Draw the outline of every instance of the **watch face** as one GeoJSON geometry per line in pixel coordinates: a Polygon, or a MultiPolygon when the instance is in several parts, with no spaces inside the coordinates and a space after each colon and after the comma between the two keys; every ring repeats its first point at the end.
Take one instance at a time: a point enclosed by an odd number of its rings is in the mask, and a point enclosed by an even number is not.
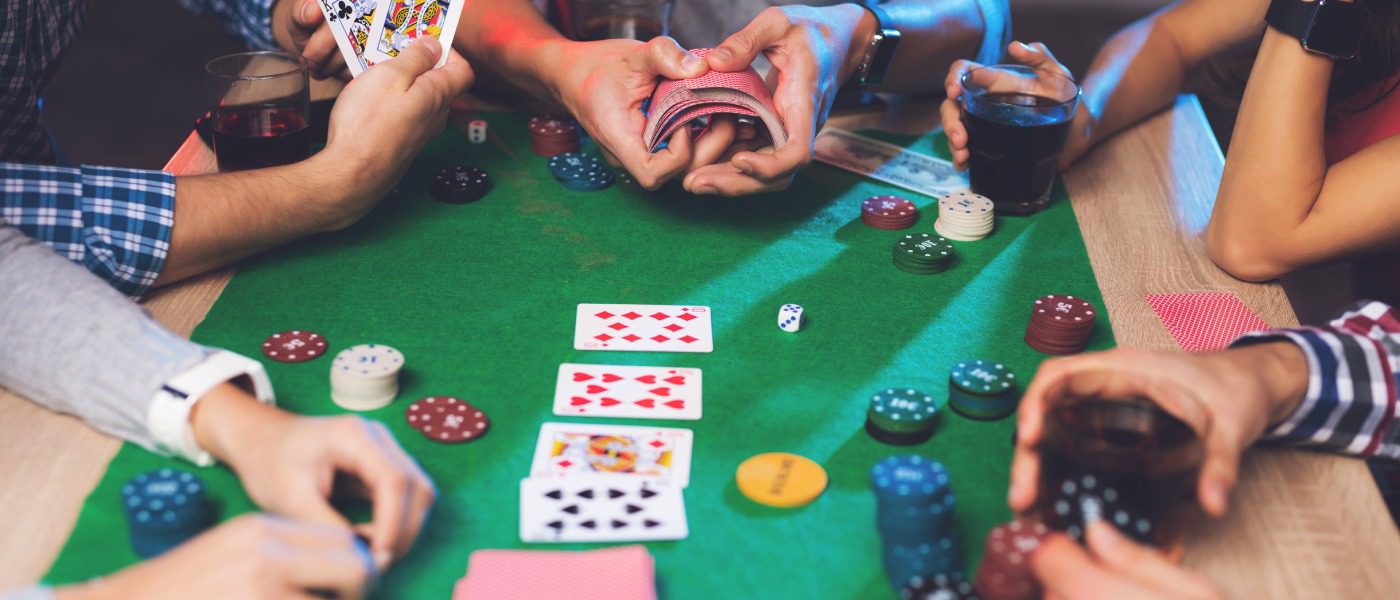
{"type": "Polygon", "coordinates": [[[1357,3],[1334,0],[1321,4],[1304,39],[1304,46],[1312,51],[1340,58],[1351,58],[1355,56],[1360,43],[1361,36],[1369,17],[1369,9],[1357,3]]]}

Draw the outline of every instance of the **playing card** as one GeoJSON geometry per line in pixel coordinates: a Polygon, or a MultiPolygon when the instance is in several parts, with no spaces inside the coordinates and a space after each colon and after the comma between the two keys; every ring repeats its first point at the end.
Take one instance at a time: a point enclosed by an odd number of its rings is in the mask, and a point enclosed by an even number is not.
{"type": "Polygon", "coordinates": [[[710,308],[702,306],[644,305],[632,304],[579,304],[577,314],[574,347],[581,350],[647,351],[668,352],[711,352],[713,348],[710,308]]]}
{"type": "Polygon", "coordinates": [[[1232,294],[1221,292],[1170,294],[1150,294],[1146,299],[1173,337],[1183,349],[1189,352],[1200,352],[1224,349],[1235,339],[1247,332],[1269,329],[1269,325],[1232,294]]]}
{"type": "MultiPolygon", "coordinates": [[[[776,149],[786,144],[787,133],[774,107],[771,93],[761,76],[751,66],[743,70],[732,72],[712,71],[699,77],[680,80],[664,79],[653,93],[648,106],[648,116],[642,136],[650,151],[655,151],[677,128],[701,116],[718,113],[732,114],[755,117],[762,121],[776,149]]],[[[703,59],[711,49],[700,48],[689,51],[703,59]]]]}
{"type": "MultiPolygon", "coordinates": [[[[418,38],[426,35],[437,38],[446,50],[451,47],[465,0],[378,0],[378,10],[369,30],[367,47],[365,53],[368,59],[378,62],[392,58],[418,38]]],[[[441,67],[446,61],[449,52],[443,51],[436,66],[441,67]]]]}
{"type": "Polygon", "coordinates": [[[604,542],[670,540],[683,539],[689,535],[681,487],[648,478],[622,477],[614,475],[592,475],[567,478],[527,478],[520,482],[520,539],[525,542],[604,542]]]}
{"type": "Polygon", "coordinates": [[[564,363],[560,367],[556,386],[554,415],[655,419],[700,420],[702,408],[702,373],[700,369],[660,367],[592,365],[564,363]]]}
{"type": "Polygon", "coordinates": [[[616,426],[547,422],[541,428],[530,472],[532,477],[604,474],[647,477],[664,480],[682,488],[688,485],[692,450],[693,432],[687,429],[628,426],[616,426]]]}
{"type": "Polygon", "coordinates": [[[352,76],[358,76],[373,62],[367,62],[364,55],[378,0],[317,0],[340,52],[347,64],[352,76]]]}
{"type": "Polygon", "coordinates": [[[451,600],[656,600],[655,562],[644,545],[629,545],[585,551],[558,551],[485,549],[472,552],[466,575],[458,581],[451,600]]]}

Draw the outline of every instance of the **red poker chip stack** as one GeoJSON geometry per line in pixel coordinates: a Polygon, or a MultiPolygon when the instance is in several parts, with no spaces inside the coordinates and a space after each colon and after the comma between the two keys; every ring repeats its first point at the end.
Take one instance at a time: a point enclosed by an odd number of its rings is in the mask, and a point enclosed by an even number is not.
{"type": "Polygon", "coordinates": [[[407,422],[430,440],[445,443],[460,443],[478,439],[486,433],[491,423],[483,412],[470,404],[458,398],[445,396],[433,396],[421,399],[411,404],[404,412],[407,422]]]}
{"type": "Polygon", "coordinates": [[[918,208],[909,200],[895,196],[874,196],[864,200],[861,207],[861,219],[866,224],[879,229],[890,230],[899,230],[906,229],[914,225],[918,219],[918,208]]]}
{"type": "Polygon", "coordinates": [[[549,157],[570,152],[577,152],[580,148],[580,133],[578,125],[572,120],[566,117],[555,115],[539,115],[531,118],[528,123],[528,128],[531,140],[531,151],[540,156],[549,157]]]}
{"type": "Polygon", "coordinates": [[[1041,589],[1034,575],[1030,562],[1032,555],[1049,532],[1045,525],[1018,520],[993,528],[987,536],[983,559],[976,574],[974,585],[977,594],[984,600],[1035,600],[1041,597],[1041,589]]]}
{"type": "Polygon", "coordinates": [[[1093,305],[1084,299],[1073,296],[1051,294],[1038,299],[1034,302],[1025,336],[1025,342],[1034,349],[1048,354],[1063,355],[1078,353],[1084,350],[1092,336],[1097,312],[1093,305]]]}

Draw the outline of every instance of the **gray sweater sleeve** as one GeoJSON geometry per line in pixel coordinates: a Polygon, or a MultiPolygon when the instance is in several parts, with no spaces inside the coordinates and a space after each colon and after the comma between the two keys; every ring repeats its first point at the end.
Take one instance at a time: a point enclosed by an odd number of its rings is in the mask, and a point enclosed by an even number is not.
{"type": "Polygon", "coordinates": [[[54,410],[78,416],[96,428],[154,450],[156,445],[146,425],[148,407],[165,382],[201,362],[211,351],[163,328],[139,307],[93,275],[0,221],[0,341],[0,385],[54,410]]]}

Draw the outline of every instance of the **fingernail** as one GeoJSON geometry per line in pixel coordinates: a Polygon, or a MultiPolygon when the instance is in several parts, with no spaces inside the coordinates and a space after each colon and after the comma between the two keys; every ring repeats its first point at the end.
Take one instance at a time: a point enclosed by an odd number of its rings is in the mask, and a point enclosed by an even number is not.
{"type": "Polygon", "coordinates": [[[319,9],[314,6],[313,3],[304,3],[301,9],[301,19],[304,21],[312,21],[314,13],[319,12],[319,9]]]}
{"type": "Polygon", "coordinates": [[[694,189],[692,193],[699,195],[710,195],[716,193],[715,187],[709,186],[701,186],[694,189]]]}
{"type": "Polygon", "coordinates": [[[699,69],[703,65],[703,61],[698,57],[693,54],[687,52],[684,58],[682,59],[681,64],[682,69],[686,71],[694,71],[699,69]]]}
{"type": "Polygon", "coordinates": [[[708,55],[720,61],[727,61],[731,58],[731,54],[726,48],[718,48],[711,51],[708,55]]]}
{"type": "Polygon", "coordinates": [[[390,564],[392,560],[392,553],[386,550],[377,550],[373,552],[372,558],[377,569],[381,571],[385,570],[390,564]]]}
{"type": "Polygon", "coordinates": [[[1028,52],[1037,52],[1034,48],[1027,44],[1023,42],[1017,42],[1018,45],[1024,50],[1028,52]]]}

